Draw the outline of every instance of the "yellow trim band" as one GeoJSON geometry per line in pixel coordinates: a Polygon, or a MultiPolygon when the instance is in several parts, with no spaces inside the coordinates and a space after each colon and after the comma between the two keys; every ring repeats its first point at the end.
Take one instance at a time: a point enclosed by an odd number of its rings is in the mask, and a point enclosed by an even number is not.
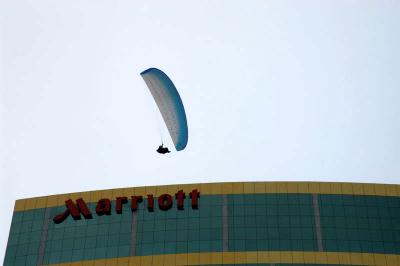
{"type": "Polygon", "coordinates": [[[190,265],[241,264],[279,263],[296,264],[311,264],[334,265],[392,266],[400,265],[400,255],[385,254],[363,253],[327,252],[270,252],[263,251],[259,252],[219,252],[201,253],[175,254],[144,256],[126,257],[120,258],[92,260],[69,263],[51,264],[51,266],[112,266],[116,265],[121,266],[146,266],[153,265],[157,266],[166,265],[190,265]]]}
{"type": "Polygon", "coordinates": [[[140,195],[144,196],[150,194],[157,196],[165,193],[174,194],[181,189],[188,193],[193,189],[198,189],[202,195],[233,194],[247,194],[270,193],[304,193],[327,194],[358,195],[398,196],[400,196],[400,185],[378,184],[348,183],[318,182],[230,182],[228,183],[211,183],[171,185],[124,188],[73,193],[23,199],[17,200],[15,204],[14,211],[21,211],[49,207],[61,206],[65,204],[65,200],[70,198],[74,200],[81,197],[87,202],[96,202],[102,198],[109,198],[114,199],[118,196],[127,196],[140,195]]]}

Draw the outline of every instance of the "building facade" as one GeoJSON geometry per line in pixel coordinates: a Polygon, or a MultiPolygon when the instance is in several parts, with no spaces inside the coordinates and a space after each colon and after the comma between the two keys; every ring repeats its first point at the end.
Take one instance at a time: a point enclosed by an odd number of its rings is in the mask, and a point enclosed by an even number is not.
{"type": "Polygon", "coordinates": [[[255,182],[251,183],[216,183],[127,188],[76,193],[17,200],[15,205],[5,258],[4,265],[55,265],[59,266],[142,265],[267,265],[271,266],[302,265],[380,265],[393,266],[400,265],[400,185],[344,183],[290,182],[255,182]]]}

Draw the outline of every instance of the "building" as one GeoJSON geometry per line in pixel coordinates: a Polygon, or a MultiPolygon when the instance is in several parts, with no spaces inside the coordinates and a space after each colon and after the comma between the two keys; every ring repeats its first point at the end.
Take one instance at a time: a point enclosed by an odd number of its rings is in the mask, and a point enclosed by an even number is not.
{"type": "Polygon", "coordinates": [[[400,265],[400,185],[340,183],[292,182],[255,182],[251,183],[217,183],[128,188],[76,193],[18,200],[15,205],[4,265],[56,265],[60,266],[137,265],[267,265],[271,266],[302,265],[400,265]]]}

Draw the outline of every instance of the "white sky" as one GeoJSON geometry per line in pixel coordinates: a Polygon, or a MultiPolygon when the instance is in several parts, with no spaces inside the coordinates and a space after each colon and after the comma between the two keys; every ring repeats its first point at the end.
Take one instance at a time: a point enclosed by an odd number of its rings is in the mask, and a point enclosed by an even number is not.
{"type": "Polygon", "coordinates": [[[400,183],[400,1],[344,1],[340,0],[326,1],[254,1],[104,1],[0,0],[0,205],[0,261],[3,259],[15,199],[51,194],[120,187],[193,182],[300,180],[400,183]],[[139,73],[149,67],[158,67],[168,74],[178,88],[186,108],[189,127],[189,141],[186,151],[163,156],[154,151],[160,143],[159,127],[167,140],[167,132],[149,92],[139,73]]]}

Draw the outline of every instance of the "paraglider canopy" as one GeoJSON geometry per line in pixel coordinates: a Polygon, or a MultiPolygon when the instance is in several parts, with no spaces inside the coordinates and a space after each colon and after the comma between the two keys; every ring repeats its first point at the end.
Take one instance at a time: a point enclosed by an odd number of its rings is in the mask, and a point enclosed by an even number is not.
{"type": "MultiPolygon", "coordinates": [[[[188,140],[188,129],[185,111],[181,98],[175,86],[169,77],[162,71],[156,68],[150,68],[140,73],[140,74],[146,83],[160,111],[164,121],[168,129],[169,133],[177,151],[185,150],[188,140]]],[[[159,148],[164,148],[162,144],[159,148]]],[[[166,148],[169,152],[168,148],[166,148]]]]}

